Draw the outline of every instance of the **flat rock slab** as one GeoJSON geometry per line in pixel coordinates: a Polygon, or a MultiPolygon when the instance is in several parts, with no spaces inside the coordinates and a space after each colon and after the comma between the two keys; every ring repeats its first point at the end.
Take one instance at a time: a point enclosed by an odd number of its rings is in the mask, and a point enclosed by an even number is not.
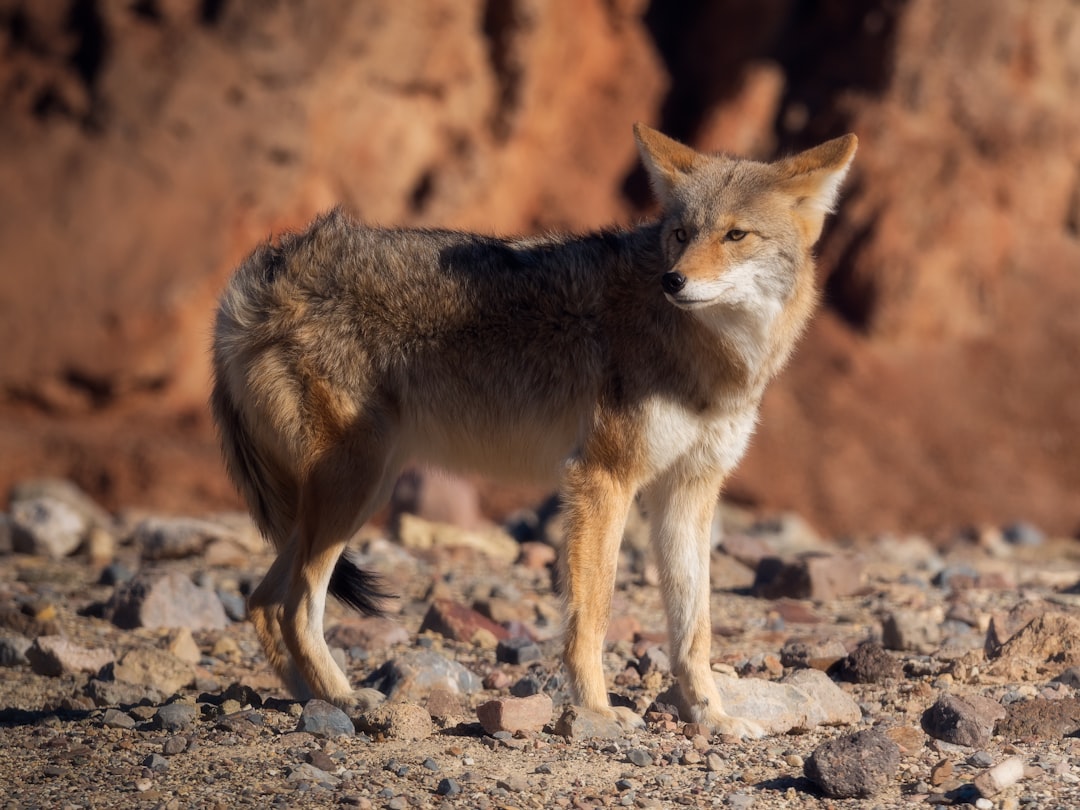
{"type": "Polygon", "coordinates": [[[115,660],[113,651],[105,649],[90,649],[80,646],[61,636],[39,636],[26,651],[26,656],[36,674],[58,677],[62,675],[76,673],[86,673],[95,674],[115,660]]]}

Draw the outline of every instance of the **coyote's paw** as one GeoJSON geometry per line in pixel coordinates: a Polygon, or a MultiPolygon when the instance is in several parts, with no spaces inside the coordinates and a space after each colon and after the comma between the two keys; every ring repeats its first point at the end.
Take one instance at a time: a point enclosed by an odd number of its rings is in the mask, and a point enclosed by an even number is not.
{"type": "Polygon", "coordinates": [[[730,716],[721,712],[705,716],[705,723],[711,727],[715,733],[740,739],[756,739],[766,736],[766,729],[755,721],[744,718],[730,716]]]}
{"type": "Polygon", "coordinates": [[[384,702],[387,697],[377,689],[369,688],[360,688],[340,697],[335,697],[331,702],[350,715],[364,712],[384,702]]]}
{"type": "Polygon", "coordinates": [[[631,708],[623,706],[609,706],[600,712],[607,717],[616,721],[623,727],[628,730],[638,729],[644,727],[644,719],[631,708]]]}

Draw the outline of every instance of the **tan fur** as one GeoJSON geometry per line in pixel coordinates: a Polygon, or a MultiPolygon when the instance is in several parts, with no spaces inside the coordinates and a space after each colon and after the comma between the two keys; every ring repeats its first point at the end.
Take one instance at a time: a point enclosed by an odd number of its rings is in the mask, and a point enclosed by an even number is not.
{"type": "Polygon", "coordinates": [[[323,640],[322,616],[327,591],[348,538],[384,502],[403,464],[410,460],[561,484],[565,509],[566,663],[577,702],[635,723],[632,713],[609,706],[601,661],[622,527],[638,492],[649,511],[669,625],[672,662],[692,717],[737,735],[760,733],[755,723],[725,715],[709,668],[709,526],[720,486],[746,450],[764,387],[783,365],[816,304],[811,250],[857,145],[852,135],[771,164],[700,154],[640,124],[634,132],[662,208],[662,220],[635,229],[582,236],[504,240],[450,231],[387,230],[362,226],[335,211],[275,247],[263,245],[239,268],[223,297],[215,328],[213,408],[229,469],[279,556],[249,601],[251,617],[270,662],[293,691],[349,705],[356,699],[323,640]]]}

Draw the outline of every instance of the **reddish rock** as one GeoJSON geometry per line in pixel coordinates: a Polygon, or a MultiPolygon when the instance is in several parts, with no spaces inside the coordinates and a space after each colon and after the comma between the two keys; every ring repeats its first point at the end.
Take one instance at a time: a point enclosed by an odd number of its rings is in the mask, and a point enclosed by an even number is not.
{"type": "Polygon", "coordinates": [[[510,637],[506,629],[471,608],[448,599],[436,599],[432,603],[421,624],[420,631],[430,630],[457,641],[473,642],[479,632],[487,632],[499,642],[510,637]]]}
{"type": "Polygon", "coordinates": [[[551,720],[553,709],[552,699],[547,694],[542,693],[522,698],[504,697],[489,701],[477,707],[477,716],[481,725],[487,733],[493,735],[501,730],[509,733],[526,732],[539,732],[551,720]]]}
{"type": "Polygon", "coordinates": [[[326,636],[328,644],[348,650],[353,647],[359,647],[365,650],[383,650],[398,644],[405,644],[411,639],[408,630],[395,620],[384,617],[346,616],[327,631],[326,636]]]}

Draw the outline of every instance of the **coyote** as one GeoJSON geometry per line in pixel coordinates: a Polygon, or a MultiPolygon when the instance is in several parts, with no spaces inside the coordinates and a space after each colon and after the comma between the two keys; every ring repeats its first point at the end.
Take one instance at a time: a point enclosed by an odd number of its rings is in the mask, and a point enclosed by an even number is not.
{"type": "Polygon", "coordinates": [[[710,667],[710,524],[721,485],[743,454],[754,428],[764,388],[785,362],[818,301],[812,251],[857,147],[850,134],[771,164],[701,153],[639,123],[633,131],[662,212],[657,222],[585,235],[503,239],[448,230],[385,229],[358,224],[337,209],[317,219],[306,231],[257,248],[236,271],[222,297],[214,334],[212,407],[228,469],[278,556],[249,600],[249,614],[270,662],[296,697],[319,697],[349,709],[359,698],[331,656],[322,632],[327,591],[363,612],[377,613],[383,595],[379,582],[344,554],[349,537],[384,503],[406,461],[504,477],[560,483],[564,507],[565,662],[576,703],[633,726],[642,722],[632,710],[609,703],[601,658],[625,518],[639,493],[649,517],[669,626],[670,655],[686,708],[693,720],[738,737],[761,735],[758,723],[726,715],[710,667]]]}

